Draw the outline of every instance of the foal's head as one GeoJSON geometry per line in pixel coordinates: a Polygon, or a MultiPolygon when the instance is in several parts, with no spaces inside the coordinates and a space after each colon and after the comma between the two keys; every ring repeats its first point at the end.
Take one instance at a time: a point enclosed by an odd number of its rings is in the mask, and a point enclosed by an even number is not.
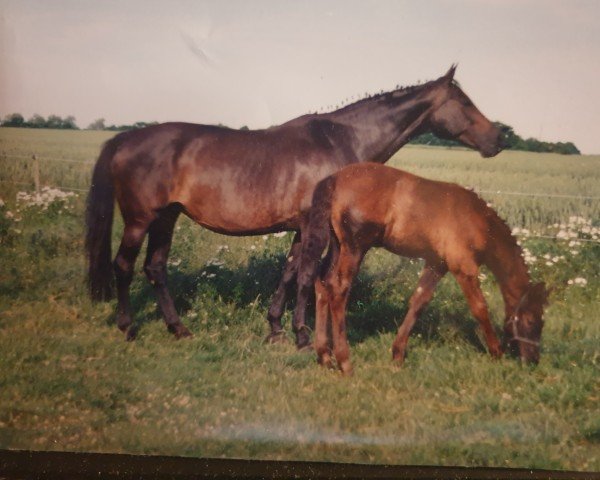
{"type": "Polygon", "coordinates": [[[430,128],[435,135],[441,138],[456,140],[479,151],[483,157],[492,157],[499,153],[505,146],[504,137],[501,130],[489,121],[478,109],[453,79],[456,67],[454,64],[445,75],[436,81],[439,86],[438,94],[442,101],[430,117],[430,128]]]}
{"type": "Polygon", "coordinates": [[[543,282],[531,285],[522,297],[513,314],[507,318],[504,328],[505,338],[505,343],[510,353],[520,358],[528,363],[538,363],[540,354],[540,342],[541,334],[544,323],[542,318],[544,307],[547,303],[549,293],[543,282]]]}

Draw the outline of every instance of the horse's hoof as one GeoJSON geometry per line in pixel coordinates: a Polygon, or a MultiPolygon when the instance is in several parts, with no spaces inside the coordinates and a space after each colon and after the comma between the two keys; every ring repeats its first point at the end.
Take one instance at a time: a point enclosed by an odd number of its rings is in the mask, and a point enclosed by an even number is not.
{"type": "Polygon", "coordinates": [[[138,328],[137,326],[133,325],[127,330],[126,335],[126,341],[130,342],[135,340],[137,338],[138,328]]]}
{"type": "Polygon", "coordinates": [[[189,330],[188,328],[182,325],[182,326],[177,329],[175,333],[175,335],[176,339],[189,338],[193,336],[193,335],[189,330]]]}
{"type": "Polygon", "coordinates": [[[280,330],[275,332],[271,332],[265,339],[265,343],[272,344],[278,344],[287,343],[288,341],[287,337],[284,330],[280,330]]]}
{"type": "Polygon", "coordinates": [[[120,331],[124,333],[127,332],[130,327],[131,327],[132,323],[131,319],[127,317],[122,317],[118,316],[117,319],[116,324],[120,331]]]}
{"type": "Polygon", "coordinates": [[[296,346],[299,351],[303,351],[307,348],[309,349],[306,351],[312,351],[313,349],[310,336],[308,332],[308,327],[304,326],[296,333],[296,346]]]}
{"type": "Polygon", "coordinates": [[[312,344],[310,343],[302,345],[297,345],[297,348],[298,352],[303,353],[312,353],[314,350],[314,348],[312,344]]]}

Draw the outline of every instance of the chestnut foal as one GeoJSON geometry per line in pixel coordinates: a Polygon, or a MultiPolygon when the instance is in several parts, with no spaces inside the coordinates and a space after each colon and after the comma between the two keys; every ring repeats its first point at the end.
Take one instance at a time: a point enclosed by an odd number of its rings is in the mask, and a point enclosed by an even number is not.
{"type": "Polygon", "coordinates": [[[483,331],[490,354],[496,358],[502,355],[503,349],[491,324],[485,300],[478,279],[479,265],[485,265],[495,274],[505,302],[504,346],[527,362],[538,363],[543,309],[548,295],[543,283],[532,284],[518,244],[505,223],[477,194],[455,184],[429,180],[389,167],[373,163],[363,163],[349,166],[320,182],[314,193],[306,239],[302,252],[299,274],[299,287],[296,315],[304,315],[306,300],[314,283],[316,290],[316,324],[314,345],[320,364],[331,365],[331,354],[327,334],[328,313],[331,314],[333,351],[339,368],[347,375],[352,372],[345,329],[345,310],[351,284],[367,251],[372,247],[383,247],[396,254],[426,260],[416,289],[411,298],[408,312],[393,343],[393,360],[403,363],[409,335],[420,313],[431,299],[437,283],[449,271],[454,275],[483,331]],[[319,279],[315,282],[322,253],[329,241],[329,252],[321,267],[319,279]]]}

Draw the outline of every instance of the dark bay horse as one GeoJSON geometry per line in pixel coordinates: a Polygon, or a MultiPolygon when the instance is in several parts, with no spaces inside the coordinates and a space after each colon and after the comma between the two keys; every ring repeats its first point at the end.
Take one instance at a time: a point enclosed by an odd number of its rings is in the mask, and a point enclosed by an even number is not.
{"type": "MultiPolygon", "coordinates": [[[[129,303],[129,290],[136,258],[147,234],[149,238],[144,269],[149,280],[154,286],[168,329],[178,337],[188,336],[190,332],[180,321],[168,290],[166,265],[175,223],[179,214],[183,213],[209,230],[230,235],[252,235],[285,231],[296,232],[282,279],[273,298],[268,314],[271,342],[281,338],[281,320],[288,290],[296,276],[301,244],[301,232],[306,223],[314,186],[322,179],[349,164],[369,160],[384,162],[413,137],[425,132],[457,140],[477,150],[485,157],[495,156],[502,148],[501,131],[483,116],[453,80],[455,65],[444,76],[422,85],[400,89],[361,100],[331,113],[306,115],[266,130],[244,131],[212,126],[181,123],[168,123],[120,133],[105,144],[95,166],[88,201],[86,220],[87,226],[88,277],[91,296],[95,300],[110,299],[112,292],[113,268],[116,279],[118,303],[117,324],[131,340],[135,335],[129,303]],[[111,266],[111,232],[115,197],[124,220],[124,231],[116,258],[111,266]]],[[[311,343],[303,321],[298,319],[293,327],[299,349],[311,343]]]]}
{"type": "Polygon", "coordinates": [[[314,346],[320,363],[327,365],[331,363],[330,344],[327,337],[327,322],[330,314],[333,351],[339,368],[348,375],[352,370],[345,330],[345,310],[351,284],[367,251],[372,247],[382,247],[396,254],[425,260],[425,266],[409,303],[409,309],[393,344],[393,360],[403,362],[410,332],[419,314],[431,299],[437,283],[449,270],[457,280],[467,300],[472,313],[482,328],[490,354],[498,358],[504,352],[490,321],[486,304],[478,279],[479,265],[487,265],[498,281],[505,303],[505,345],[527,362],[538,362],[543,310],[548,295],[543,283],[532,284],[520,248],[507,225],[476,193],[454,184],[429,180],[389,167],[373,163],[361,163],[349,166],[320,182],[315,189],[308,226],[305,230],[298,277],[298,300],[295,314],[303,315],[307,297],[314,284],[316,289],[317,307],[314,346]],[[323,251],[329,242],[330,248],[318,278],[318,265],[323,251]]]}

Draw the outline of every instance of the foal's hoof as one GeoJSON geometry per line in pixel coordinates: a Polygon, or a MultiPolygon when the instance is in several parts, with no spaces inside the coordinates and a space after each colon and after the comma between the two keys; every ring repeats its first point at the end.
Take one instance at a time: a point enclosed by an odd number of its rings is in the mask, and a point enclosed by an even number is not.
{"type": "Polygon", "coordinates": [[[341,363],[339,367],[341,371],[342,375],[348,377],[353,375],[353,368],[350,362],[351,361],[345,361],[341,363]]]}
{"type": "Polygon", "coordinates": [[[138,332],[139,328],[135,325],[131,325],[133,326],[130,326],[126,333],[126,341],[130,342],[135,340],[137,337],[138,332]]]}
{"type": "Polygon", "coordinates": [[[327,352],[319,356],[318,354],[317,360],[318,364],[324,368],[330,369],[333,368],[333,362],[331,357],[327,352]]]}
{"type": "Polygon", "coordinates": [[[271,332],[265,339],[265,343],[272,344],[280,344],[287,343],[288,341],[286,334],[284,330],[280,330],[275,332],[271,332]]]}

